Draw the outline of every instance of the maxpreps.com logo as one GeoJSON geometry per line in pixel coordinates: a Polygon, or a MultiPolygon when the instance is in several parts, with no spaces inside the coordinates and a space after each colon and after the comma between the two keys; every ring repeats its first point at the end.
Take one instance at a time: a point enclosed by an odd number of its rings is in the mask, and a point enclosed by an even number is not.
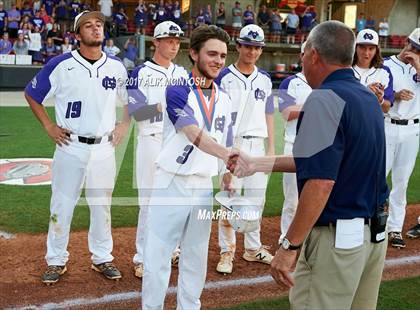
{"type": "Polygon", "coordinates": [[[15,159],[0,159],[0,184],[17,185],[47,185],[51,184],[51,173],[52,159],[46,158],[17,158],[15,159]]]}
{"type": "Polygon", "coordinates": [[[110,89],[114,90],[116,88],[117,82],[115,77],[110,77],[106,76],[102,81],[102,85],[105,89],[106,90],[110,88],[110,89]]]}

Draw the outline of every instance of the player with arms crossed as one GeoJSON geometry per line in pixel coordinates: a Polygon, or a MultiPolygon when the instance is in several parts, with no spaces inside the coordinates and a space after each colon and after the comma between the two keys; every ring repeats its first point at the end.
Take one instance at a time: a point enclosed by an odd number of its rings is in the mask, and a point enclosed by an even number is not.
{"type": "Polygon", "coordinates": [[[224,66],[227,53],[227,47],[230,38],[225,31],[215,26],[203,25],[193,30],[190,41],[190,58],[194,64],[189,80],[180,85],[167,87],[167,105],[164,117],[163,146],[157,160],[157,168],[155,173],[153,190],[150,201],[144,251],[144,263],[145,269],[142,288],[142,309],[163,309],[165,296],[171,271],[171,253],[176,245],[180,243],[181,251],[178,266],[179,270],[177,300],[177,309],[200,309],[200,296],[206,279],[208,246],[211,227],[211,217],[199,215],[211,213],[213,202],[213,191],[212,176],[218,175],[218,158],[226,162],[230,152],[224,145],[230,145],[232,141],[230,127],[231,122],[230,109],[231,102],[228,95],[220,90],[214,81],[224,66]]]}
{"type": "Polygon", "coordinates": [[[387,175],[392,169],[392,189],[389,198],[389,216],[387,226],[389,234],[389,240],[392,247],[403,248],[406,246],[401,234],[405,217],[407,200],[406,199],[406,193],[410,176],[414,168],[419,148],[420,116],[420,28],[417,28],[408,36],[406,45],[402,51],[397,55],[392,56],[384,61],[384,64],[389,67],[394,78],[393,89],[395,97],[395,101],[385,118],[386,150],[386,169],[387,175]]]}
{"type": "Polygon", "coordinates": [[[376,95],[384,113],[388,112],[394,100],[393,87],[393,78],[389,68],[387,66],[383,66],[383,60],[381,56],[381,51],[379,45],[379,38],[377,33],[374,30],[366,29],[359,32],[356,39],[356,50],[354,55],[352,68],[355,76],[361,83],[367,87],[376,95]]]}
{"type": "MultiPolygon", "coordinates": [[[[180,38],[184,33],[178,25],[170,21],[165,21],[155,26],[153,43],[155,47],[153,59],[146,62],[133,70],[128,84],[129,106],[129,111],[138,122],[138,131],[136,155],[136,171],[140,210],[139,214],[136,238],[136,253],[133,259],[135,275],[140,278],[144,274],[143,257],[144,236],[146,228],[148,205],[153,184],[153,177],[155,170],[155,161],[161,149],[162,143],[163,119],[163,112],[166,108],[166,102],[165,93],[168,83],[175,83],[182,78],[187,79],[189,75],[185,69],[172,63],[180,48],[180,38]]],[[[173,254],[173,265],[178,259],[179,250],[175,250],[173,254]]]]}
{"type": "MultiPolygon", "coordinates": [[[[279,109],[282,114],[283,118],[286,122],[285,129],[285,138],[284,155],[292,155],[293,145],[296,137],[297,123],[299,115],[304,103],[312,91],[311,87],[308,83],[304,74],[304,69],[302,66],[302,71],[283,80],[279,87],[279,109]]],[[[279,244],[281,244],[283,239],[286,234],[295,214],[298,203],[298,191],[296,173],[289,173],[285,172],[283,175],[283,183],[284,201],[283,205],[280,225],[281,229],[281,234],[279,240],[279,244]]],[[[306,43],[302,43],[300,57],[303,67],[303,61],[304,51],[306,43]]]]}
{"type": "MultiPolygon", "coordinates": [[[[264,139],[268,137],[268,146],[267,155],[274,155],[274,107],[271,98],[272,83],[269,75],[255,65],[261,55],[264,45],[264,32],[258,25],[248,25],[241,30],[236,46],[239,56],[236,62],[223,70],[217,80],[221,88],[226,91],[233,100],[232,105],[232,111],[234,147],[259,157],[265,155],[264,139]]],[[[221,258],[216,268],[218,272],[227,274],[232,272],[236,243],[235,232],[227,219],[220,216],[219,221],[219,245],[221,249],[221,258]]],[[[261,209],[261,215],[265,202],[265,197],[268,175],[263,173],[258,173],[254,175],[243,179],[233,178],[232,189],[240,193],[244,187],[244,196],[254,201],[261,209]]],[[[245,252],[242,257],[248,261],[270,264],[272,256],[260,242],[260,228],[256,231],[244,234],[245,252]]],[[[233,177],[228,172],[224,177],[224,184],[230,184],[229,179],[233,177]]]]}
{"type": "Polygon", "coordinates": [[[89,249],[92,254],[92,269],[101,273],[108,279],[119,279],[122,275],[113,263],[110,206],[116,173],[115,152],[114,148],[121,140],[129,126],[128,113],[124,107],[124,122],[116,125],[116,106],[119,98],[125,105],[127,98],[125,84],[127,73],[122,63],[116,58],[110,57],[101,51],[101,46],[104,36],[105,17],[99,12],[84,11],[75,18],[74,28],[77,39],[80,43],[80,49],[56,57],[49,61],[27,86],[25,90],[25,96],[32,110],[50,137],[57,145],[54,155],[52,170],[52,193],[50,209],[50,220],[47,241],[47,253],[45,257],[48,267],[42,278],[42,282],[49,284],[57,282],[66,271],[66,265],[69,255],[67,248],[73,212],[81,193],[81,187],[86,181],[86,197],[90,210],[90,226],[88,236],[89,249]],[[57,125],[50,119],[42,103],[55,96],[55,113],[57,125]]]}

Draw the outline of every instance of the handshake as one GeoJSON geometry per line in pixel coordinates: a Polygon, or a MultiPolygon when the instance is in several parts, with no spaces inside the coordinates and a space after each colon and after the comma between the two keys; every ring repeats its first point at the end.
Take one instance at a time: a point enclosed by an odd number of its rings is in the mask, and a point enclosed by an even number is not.
{"type": "Polygon", "coordinates": [[[227,169],[234,175],[240,178],[246,177],[252,175],[256,172],[255,158],[252,157],[241,151],[233,149],[229,155],[226,165],[227,169]]]}

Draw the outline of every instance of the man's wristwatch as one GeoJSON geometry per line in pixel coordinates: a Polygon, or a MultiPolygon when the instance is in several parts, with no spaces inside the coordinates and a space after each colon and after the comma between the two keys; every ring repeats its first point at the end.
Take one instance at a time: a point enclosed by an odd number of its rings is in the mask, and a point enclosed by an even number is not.
{"type": "Polygon", "coordinates": [[[301,245],[295,245],[291,244],[289,240],[285,238],[283,238],[281,245],[281,247],[285,250],[297,250],[301,248],[301,245]]]}

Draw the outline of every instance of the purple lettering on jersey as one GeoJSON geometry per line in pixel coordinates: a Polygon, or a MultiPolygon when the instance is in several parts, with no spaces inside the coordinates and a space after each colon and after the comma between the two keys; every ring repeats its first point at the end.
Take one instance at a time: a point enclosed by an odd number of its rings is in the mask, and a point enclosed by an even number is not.
{"type": "Polygon", "coordinates": [[[110,78],[112,77],[105,76],[102,81],[102,87],[106,90],[110,89],[109,88],[113,90],[116,88],[116,78],[114,77],[110,78]]]}
{"type": "Polygon", "coordinates": [[[254,93],[255,99],[258,100],[264,100],[266,96],[265,92],[261,89],[257,88],[254,93]]]}
{"type": "Polygon", "coordinates": [[[225,124],[226,120],[226,117],[224,116],[220,117],[216,117],[214,124],[215,128],[215,132],[219,130],[222,134],[224,131],[225,124]]]}

